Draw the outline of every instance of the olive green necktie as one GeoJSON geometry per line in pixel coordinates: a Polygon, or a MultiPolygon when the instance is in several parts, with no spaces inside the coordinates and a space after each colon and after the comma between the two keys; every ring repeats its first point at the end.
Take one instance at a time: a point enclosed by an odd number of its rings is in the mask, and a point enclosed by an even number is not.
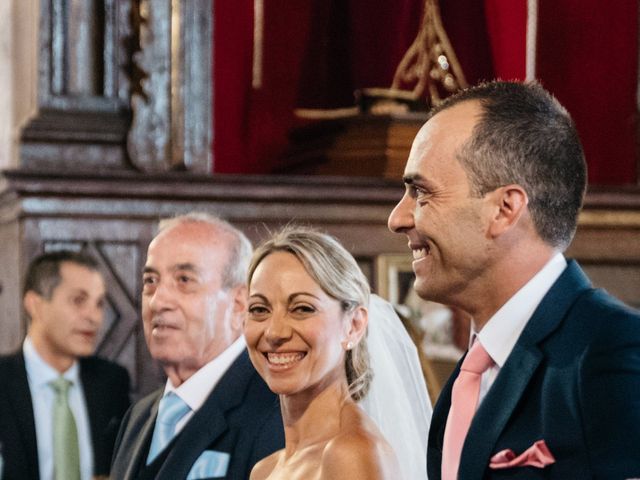
{"type": "Polygon", "coordinates": [[[53,440],[54,462],[54,476],[55,480],[80,480],[80,462],[78,438],[75,420],[68,402],[68,392],[72,382],[61,376],[58,379],[49,383],[55,392],[55,396],[53,410],[53,440]]]}

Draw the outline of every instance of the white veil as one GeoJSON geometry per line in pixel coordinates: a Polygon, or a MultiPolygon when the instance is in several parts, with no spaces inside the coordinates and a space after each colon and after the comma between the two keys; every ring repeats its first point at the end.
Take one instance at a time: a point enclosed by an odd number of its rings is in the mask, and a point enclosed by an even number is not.
{"type": "Polygon", "coordinates": [[[386,439],[394,449],[402,470],[402,478],[406,480],[427,480],[426,456],[428,432],[432,409],[416,348],[391,304],[376,295],[371,295],[369,310],[369,321],[367,340],[373,379],[369,392],[360,403],[362,407],[374,421],[386,439]]]}

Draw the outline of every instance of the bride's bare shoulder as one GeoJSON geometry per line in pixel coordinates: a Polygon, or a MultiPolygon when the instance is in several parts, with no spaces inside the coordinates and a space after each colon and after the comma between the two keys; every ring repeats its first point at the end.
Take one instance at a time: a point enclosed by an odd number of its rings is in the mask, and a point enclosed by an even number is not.
{"type": "Polygon", "coordinates": [[[347,417],[340,434],[331,440],[325,447],[322,458],[322,479],[375,480],[392,479],[397,480],[399,476],[399,469],[395,455],[392,449],[367,416],[358,412],[353,412],[354,414],[347,417]]]}
{"type": "Polygon", "coordinates": [[[282,450],[275,452],[259,461],[253,468],[250,475],[250,480],[262,480],[268,477],[269,475],[274,469],[282,452],[282,450]]]}

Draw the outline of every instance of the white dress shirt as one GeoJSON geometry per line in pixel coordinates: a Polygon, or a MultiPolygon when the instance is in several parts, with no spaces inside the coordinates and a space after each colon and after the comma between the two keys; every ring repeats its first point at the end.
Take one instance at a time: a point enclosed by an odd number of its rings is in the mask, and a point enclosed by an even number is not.
{"type": "Polygon", "coordinates": [[[168,378],[163,395],[172,391],[178,396],[190,407],[190,411],[176,424],[176,434],[181,431],[192,416],[204,403],[214,388],[228,369],[245,348],[246,344],[242,334],[238,339],[219,355],[205,365],[179,386],[176,388],[168,378]]]}
{"type": "MultiPolygon", "coordinates": [[[[34,415],[38,455],[39,472],[41,480],[54,480],[53,441],[53,407],[56,393],[48,383],[60,377],[60,373],[46,362],[38,353],[29,337],[23,342],[23,350],[34,415]]],[[[63,374],[64,378],[72,382],[68,396],[69,406],[74,416],[79,442],[81,480],[91,480],[93,473],[93,449],[87,408],[79,373],[79,365],[77,361],[63,374]]]]}
{"type": "Polygon", "coordinates": [[[471,331],[470,347],[476,336],[495,364],[482,375],[478,405],[482,402],[514,347],[523,330],[543,298],[563,272],[567,265],[566,258],[559,252],[492,316],[479,333],[471,331]]]}

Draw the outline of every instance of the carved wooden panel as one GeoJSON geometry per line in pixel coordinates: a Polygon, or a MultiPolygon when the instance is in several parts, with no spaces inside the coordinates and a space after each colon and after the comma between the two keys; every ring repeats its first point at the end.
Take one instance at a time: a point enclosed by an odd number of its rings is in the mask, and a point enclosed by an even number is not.
{"type": "Polygon", "coordinates": [[[131,0],[40,0],[40,13],[38,73],[38,114],[23,128],[21,140],[21,165],[26,168],[69,169],[108,169],[129,168],[125,147],[129,113],[129,93],[128,66],[130,62],[131,0]]]}
{"type": "MultiPolygon", "coordinates": [[[[18,221],[0,222],[0,269],[0,352],[12,351],[23,338],[25,327],[21,314],[21,296],[22,274],[23,270],[21,265],[20,246],[21,242],[20,227],[18,221]]],[[[5,197],[0,200],[0,205],[7,200],[5,197]]]]}
{"type": "Polygon", "coordinates": [[[133,60],[139,84],[134,85],[132,98],[133,120],[128,139],[128,150],[134,165],[142,171],[159,172],[179,169],[208,174],[212,172],[212,43],[213,35],[212,0],[141,0],[134,3],[135,35],[139,42],[133,60]]]}

